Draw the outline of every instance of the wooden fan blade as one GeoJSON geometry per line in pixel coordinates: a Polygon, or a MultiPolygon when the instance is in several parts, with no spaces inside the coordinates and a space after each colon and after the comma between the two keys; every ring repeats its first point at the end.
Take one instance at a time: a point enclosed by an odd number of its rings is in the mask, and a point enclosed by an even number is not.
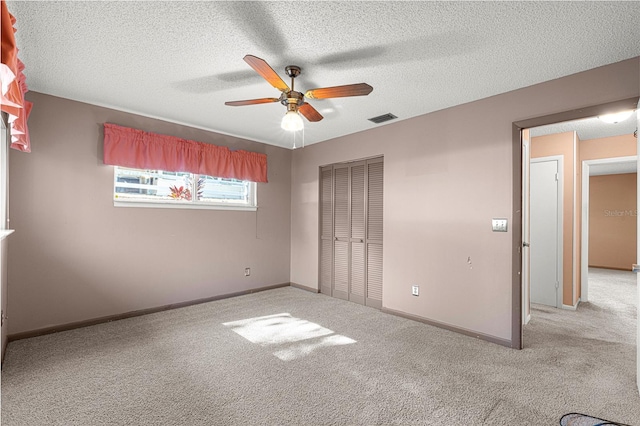
{"type": "Polygon", "coordinates": [[[361,83],[357,84],[354,84],[324,88],[312,89],[306,92],[304,96],[311,99],[322,99],[355,96],[359,96],[368,95],[373,89],[371,86],[365,83],[361,83]]]}
{"type": "Polygon", "coordinates": [[[307,103],[304,103],[303,105],[298,108],[299,112],[309,121],[311,122],[315,122],[319,121],[323,119],[323,117],[314,107],[307,103]]]}
{"type": "Polygon", "coordinates": [[[225,105],[230,106],[240,106],[269,103],[276,102],[280,100],[277,98],[261,98],[257,99],[247,100],[235,101],[231,101],[225,102],[225,105]]]}
{"type": "Polygon", "coordinates": [[[271,68],[267,62],[262,59],[252,55],[246,55],[243,59],[259,74],[272,85],[272,86],[281,91],[288,91],[289,89],[288,85],[281,79],[275,71],[271,68]]]}

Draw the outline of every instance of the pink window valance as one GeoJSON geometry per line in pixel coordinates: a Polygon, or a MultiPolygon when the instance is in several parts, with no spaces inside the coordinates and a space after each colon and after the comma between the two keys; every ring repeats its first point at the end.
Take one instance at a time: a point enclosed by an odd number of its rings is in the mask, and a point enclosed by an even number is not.
{"type": "Polygon", "coordinates": [[[166,135],[157,134],[120,126],[109,123],[104,123],[104,164],[135,168],[194,173],[216,177],[229,178],[257,182],[267,182],[267,155],[240,150],[232,151],[228,148],[166,135]]]}
{"type": "Polygon", "coordinates": [[[23,73],[24,65],[18,58],[18,49],[16,44],[14,27],[16,20],[8,11],[6,3],[2,0],[0,5],[1,39],[0,88],[0,109],[8,114],[11,137],[11,148],[26,152],[31,152],[30,141],[27,124],[27,120],[32,107],[32,103],[24,99],[24,95],[28,90],[25,77],[23,73]]]}

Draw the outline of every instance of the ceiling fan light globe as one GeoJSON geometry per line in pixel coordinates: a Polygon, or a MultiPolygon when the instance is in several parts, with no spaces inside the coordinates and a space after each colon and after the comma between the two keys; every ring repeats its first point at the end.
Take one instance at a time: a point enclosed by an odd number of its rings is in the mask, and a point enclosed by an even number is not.
{"type": "Polygon", "coordinates": [[[293,132],[298,131],[303,129],[304,125],[303,121],[301,117],[297,111],[288,111],[283,118],[281,124],[282,129],[293,132]]]}

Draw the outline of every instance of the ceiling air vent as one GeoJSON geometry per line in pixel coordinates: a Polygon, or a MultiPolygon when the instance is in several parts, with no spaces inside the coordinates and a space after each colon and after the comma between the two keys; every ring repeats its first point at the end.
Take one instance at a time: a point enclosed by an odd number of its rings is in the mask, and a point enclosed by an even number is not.
{"type": "Polygon", "coordinates": [[[388,113],[376,117],[370,118],[368,120],[374,123],[378,124],[398,118],[396,116],[390,113],[388,113]]]}

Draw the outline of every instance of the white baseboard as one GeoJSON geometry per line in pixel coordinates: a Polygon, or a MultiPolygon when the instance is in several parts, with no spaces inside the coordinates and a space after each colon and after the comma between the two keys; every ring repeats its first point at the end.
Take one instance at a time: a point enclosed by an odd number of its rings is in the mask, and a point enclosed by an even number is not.
{"type": "Polygon", "coordinates": [[[577,310],[577,308],[579,304],[581,301],[581,299],[579,298],[576,303],[575,305],[567,305],[563,304],[562,307],[564,309],[569,310],[573,310],[573,311],[577,310]]]}

